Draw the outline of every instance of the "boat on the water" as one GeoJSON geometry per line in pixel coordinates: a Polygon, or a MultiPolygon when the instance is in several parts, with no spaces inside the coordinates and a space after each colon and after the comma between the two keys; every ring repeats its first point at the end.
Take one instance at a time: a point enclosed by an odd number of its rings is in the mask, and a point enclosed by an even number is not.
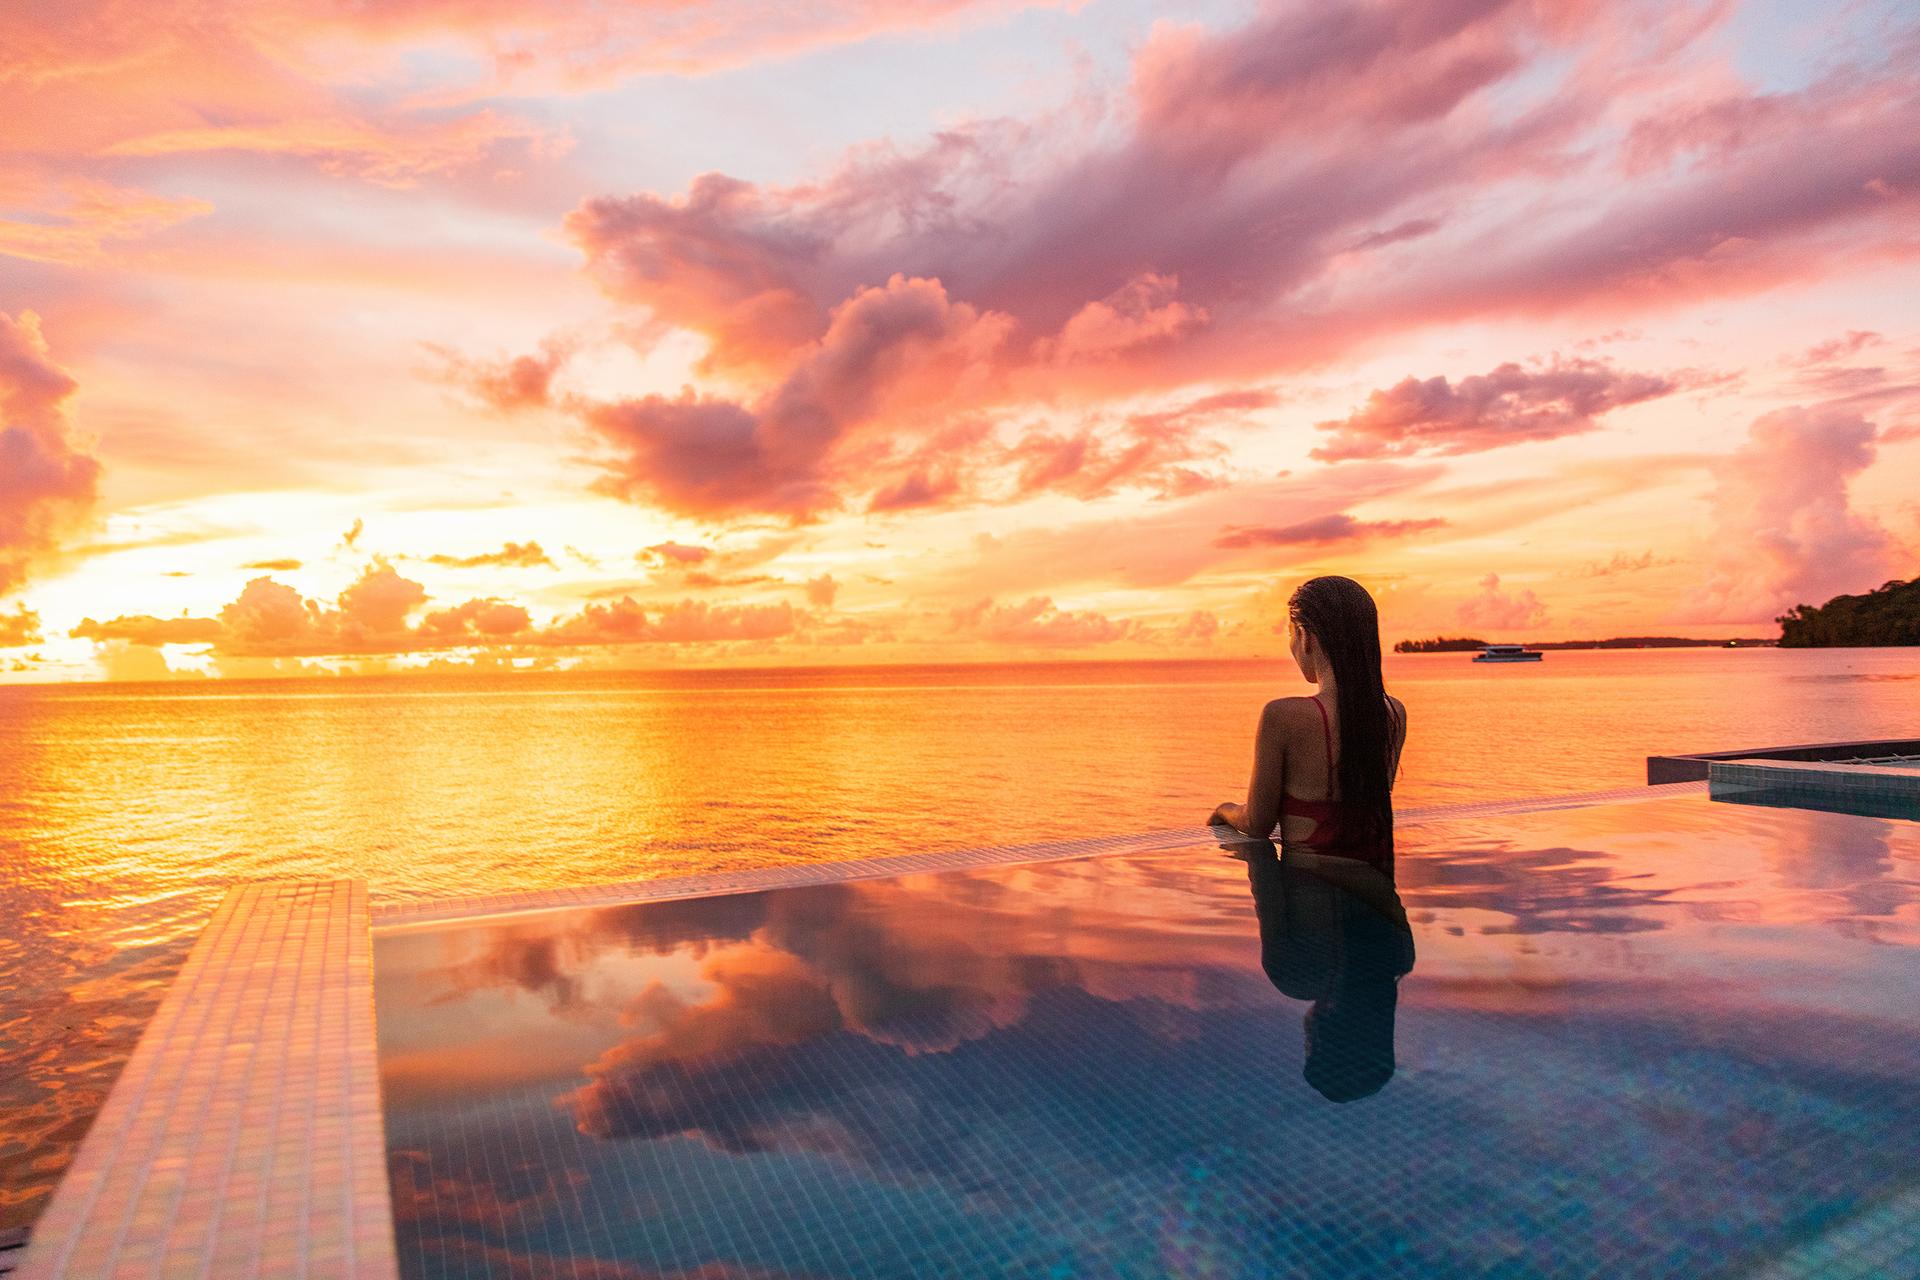
{"type": "Polygon", "coordinates": [[[1474,662],[1498,663],[1517,662],[1533,662],[1542,660],[1543,656],[1540,651],[1527,649],[1521,645],[1490,644],[1485,646],[1474,658],[1474,662]]]}

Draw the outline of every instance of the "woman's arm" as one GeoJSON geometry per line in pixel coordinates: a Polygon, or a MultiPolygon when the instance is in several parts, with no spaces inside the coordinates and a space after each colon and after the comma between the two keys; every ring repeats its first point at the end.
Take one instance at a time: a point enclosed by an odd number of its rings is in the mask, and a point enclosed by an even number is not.
{"type": "Polygon", "coordinates": [[[1283,778],[1284,742],[1280,727],[1280,717],[1277,701],[1264,707],[1256,735],[1254,764],[1246,803],[1225,802],[1217,806],[1208,824],[1223,822],[1244,834],[1257,839],[1268,839],[1279,820],[1283,778]]]}
{"type": "Polygon", "coordinates": [[[1407,713],[1404,705],[1399,699],[1389,696],[1389,702],[1394,712],[1392,730],[1395,738],[1391,744],[1389,775],[1389,790],[1396,783],[1401,756],[1405,745],[1407,726],[1407,713]]]}

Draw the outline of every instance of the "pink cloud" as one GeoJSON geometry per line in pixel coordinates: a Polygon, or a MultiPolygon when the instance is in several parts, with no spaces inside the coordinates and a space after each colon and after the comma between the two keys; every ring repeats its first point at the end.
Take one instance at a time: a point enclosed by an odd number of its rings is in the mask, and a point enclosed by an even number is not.
{"type": "Polygon", "coordinates": [[[1579,570],[1571,572],[1571,576],[1587,578],[1604,578],[1636,573],[1680,563],[1676,558],[1660,556],[1650,549],[1638,555],[1631,555],[1624,551],[1617,552],[1607,561],[1589,563],[1579,570]]]}
{"type": "Polygon", "coordinates": [[[1176,299],[1178,279],[1145,271],[1103,299],[1087,303],[1067,319],[1058,336],[1042,348],[1049,357],[1064,363],[1112,360],[1135,353],[1143,346],[1172,342],[1207,324],[1208,311],[1176,299]]]}
{"type": "Polygon", "coordinates": [[[841,584],[830,574],[824,574],[818,577],[808,579],[803,585],[809,603],[817,608],[826,609],[832,607],[841,584]]]}
{"type": "Polygon", "coordinates": [[[1217,615],[1210,611],[1194,609],[1172,632],[1172,638],[1179,641],[1208,644],[1220,633],[1221,625],[1217,615]]]}
{"type": "Polygon", "coordinates": [[[1446,456],[1478,452],[1513,444],[1554,439],[1595,429],[1597,417],[1611,410],[1666,395],[1679,388],[1679,383],[1667,377],[1620,372],[1604,362],[1582,359],[1563,362],[1556,358],[1548,367],[1529,369],[1508,361],[1486,374],[1469,376],[1452,385],[1445,377],[1407,378],[1389,389],[1370,392],[1366,405],[1346,418],[1317,423],[1331,438],[1311,451],[1314,457],[1332,461],[1365,457],[1404,456],[1425,450],[1446,456]]]}
{"type": "Polygon", "coordinates": [[[605,464],[604,490],[684,514],[710,516],[776,511],[801,521],[840,504],[830,471],[834,453],[854,432],[880,421],[967,400],[969,384],[987,380],[1006,331],[1005,320],[950,301],[939,282],[895,275],[882,287],[863,289],[833,311],[826,330],[752,408],[729,400],[699,399],[690,390],[677,399],[656,396],[586,407],[585,419],[616,452],[605,464]]]}
{"type": "MultiPolygon", "coordinates": [[[[1232,31],[1160,25],[1137,53],[1127,99],[1091,134],[1045,121],[960,123],[913,151],[870,143],[820,179],[782,188],[709,173],[676,196],[649,193],[583,202],[565,228],[608,293],[708,342],[704,371],[758,389],[744,398],[681,397],[577,408],[623,452],[607,488],[686,513],[814,515],[863,494],[880,509],[1002,500],[994,470],[1066,476],[1125,447],[1106,438],[1042,437],[1029,457],[876,471],[862,434],[884,392],[891,431],[925,436],[949,421],[1040,403],[1088,405],[1205,380],[1239,380],[1318,365],[1393,334],[1441,322],[1580,310],[1622,316],[1815,274],[1852,255],[1907,252],[1898,228],[1920,188],[1920,107],[1885,68],[1835,75],[1793,96],[1795,128],[1736,130],[1720,146],[1685,145],[1690,164],[1657,182],[1621,184],[1622,141],[1602,128],[1630,102],[1690,91],[1701,39],[1724,13],[1467,1],[1406,9],[1342,4],[1268,10],[1232,31]],[[851,338],[848,309],[876,307],[873,281],[908,282],[961,322],[916,340],[942,347],[967,330],[970,378],[937,360],[898,359],[890,328],[851,338]],[[1546,180],[1588,196],[1543,219],[1532,202],[1477,199],[1496,184],[1546,180]],[[812,371],[841,345],[858,352],[822,396],[812,371]]],[[[1425,449],[1451,454],[1590,429],[1596,414],[1673,390],[1672,381],[1576,360],[1535,371],[1508,365],[1475,379],[1401,383],[1348,420],[1321,456],[1370,456],[1425,449]]],[[[1632,145],[1636,164],[1656,163],[1652,125],[1632,145]]],[[[1170,473],[1180,492],[1204,487],[1203,472],[1170,473]]]]}
{"type": "Polygon", "coordinates": [[[1146,486],[1164,497],[1184,496],[1223,484],[1223,478],[1196,470],[1187,463],[1223,459],[1228,451],[1223,443],[1199,435],[1200,422],[1207,415],[1170,413],[1132,416],[1120,432],[1101,433],[1090,427],[1068,436],[1041,431],[1030,432],[1009,450],[1009,457],[1020,465],[1015,491],[1017,497],[1050,490],[1088,499],[1100,497],[1124,485],[1146,486]]]}
{"type": "Polygon", "coordinates": [[[78,387],[74,379],[53,362],[35,313],[23,312],[16,318],[0,312],[0,596],[23,585],[32,561],[55,550],[62,535],[81,526],[91,514],[97,495],[100,464],[72,438],[64,405],[78,387]]]}
{"type": "Polygon", "coordinates": [[[1842,336],[1816,344],[1807,349],[1800,359],[1799,363],[1811,365],[1825,363],[1849,357],[1870,346],[1883,344],[1885,339],[1879,332],[1864,330],[1850,330],[1842,336]]]}
{"type": "Polygon", "coordinates": [[[668,541],[650,546],[640,555],[642,559],[651,558],[682,565],[692,565],[705,562],[715,554],[711,548],[668,541]]]}
{"type": "Polygon", "coordinates": [[[1480,581],[1481,592],[1458,605],[1457,614],[1460,622],[1470,627],[1487,628],[1496,631],[1510,631],[1544,624],[1548,617],[1547,609],[1531,589],[1514,592],[1501,589],[1499,575],[1490,573],[1480,581]]]}
{"type": "Polygon", "coordinates": [[[1214,422],[1224,419],[1238,419],[1252,411],[1274,407],[1282,401],[1280,395],[1271,388],[1251,387],[1208,394],[1163,410],[1137,412],[1126,418],[1127,425],[1137,430],[1159,431],[1214,422]]]}
{"type": "Polygon", "coordinates": [[[986,598],[950,612],[954,630],[994,643],[1011,646],[1084,647],[1118,640],[1130,634],[1133,624],[1115,621],[1096,611],[1064,611],[1057,609],[1049,597],[1032,597],[1018,604],[998,605],[986,598]]]}
{"type": "Polygon", "coordinates": [[[1363,521],[1345,513],[1334,513],[1282,526],[1230,526],[1212,544],[1225,550],[1267,546],[1327,545],[1401,536],[1443,527],[1448,522],[1438,518],[1390,521],[1363,521]]]}
{"type": "Polygon", "coordinates": [[[883,514],[941,505],[962,491],[961,480],[952,468],[920,469],[911,470],[896,481],[877,490],[869,500],[867,511],[871,514],[883,514]]]}
{"type": "Polygon", "coordinates": [[[543,406],[552,402],[554,378],[574,353],[574,344],[559,338],[550,338],[542,343],[539,354],[515,356],[493,361],[472,360],[438,344],[426,343],[426,349],[442,362],[441,377],[469,390],[484,405],[506,412],[543,406]]]}
{"type": "Polygon", "coordinates": [[[697,177],[683,198],[670,199],[647,194],[589,199],[565,218],[565,231],[586,257],[589,272],[611,296],[643,305],[662,322],[706,335],[713,341],[706,368],[770,367],[816,336],[824,326],[827,305],[809,271],[828,248],[822,235],[781,216],[779,198],[746,182],[716,173],[697,177]]]}
{"type": "Polygon", "coordinates": [[[1714,566],[1698,595],[1682,609],[1687,621],[1757,622],[1772,619],[1796,603],[1822,604],[1834,595],[1876,587],[1890,574],[1893,539],[1878,522],[1851,509],[1848,483],[1874,460],[1876,426],[1849,405],[1783,408],[1760,416],[1750,426],[1747,440],[1715,467],[1716,484],[1712,495],[1714,566]]]}

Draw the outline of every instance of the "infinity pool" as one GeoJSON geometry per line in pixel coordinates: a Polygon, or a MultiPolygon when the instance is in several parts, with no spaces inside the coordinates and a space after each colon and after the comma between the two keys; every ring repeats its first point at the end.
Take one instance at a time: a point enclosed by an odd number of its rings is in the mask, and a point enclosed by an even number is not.
{"type": "Polygon", "coordinates": [[[1920,1121],[1920,826],[1842,814],[1720,805],[1696,796],[1414,826],[1401,832],[1398,886],[1357,869],[1200,847],[387,930],[376,938],[377,999],[395,1214],[403,1271],[414,1277],[1239,1276],[1918,1275],[1920,1121]]]}

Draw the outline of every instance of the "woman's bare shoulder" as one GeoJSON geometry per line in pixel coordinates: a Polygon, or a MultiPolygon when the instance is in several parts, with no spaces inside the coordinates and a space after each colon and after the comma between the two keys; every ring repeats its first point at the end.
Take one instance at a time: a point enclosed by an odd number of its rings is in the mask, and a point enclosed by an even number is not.
{"type": "Polygon", "coordinates": [[[1294,696],[1274,699],[1264,705],[1261,721],[1262,728],[1283,732],[1303,723],[1317,714],[1311,707],[1315,700],[1309,696],[1294,696]]]}

